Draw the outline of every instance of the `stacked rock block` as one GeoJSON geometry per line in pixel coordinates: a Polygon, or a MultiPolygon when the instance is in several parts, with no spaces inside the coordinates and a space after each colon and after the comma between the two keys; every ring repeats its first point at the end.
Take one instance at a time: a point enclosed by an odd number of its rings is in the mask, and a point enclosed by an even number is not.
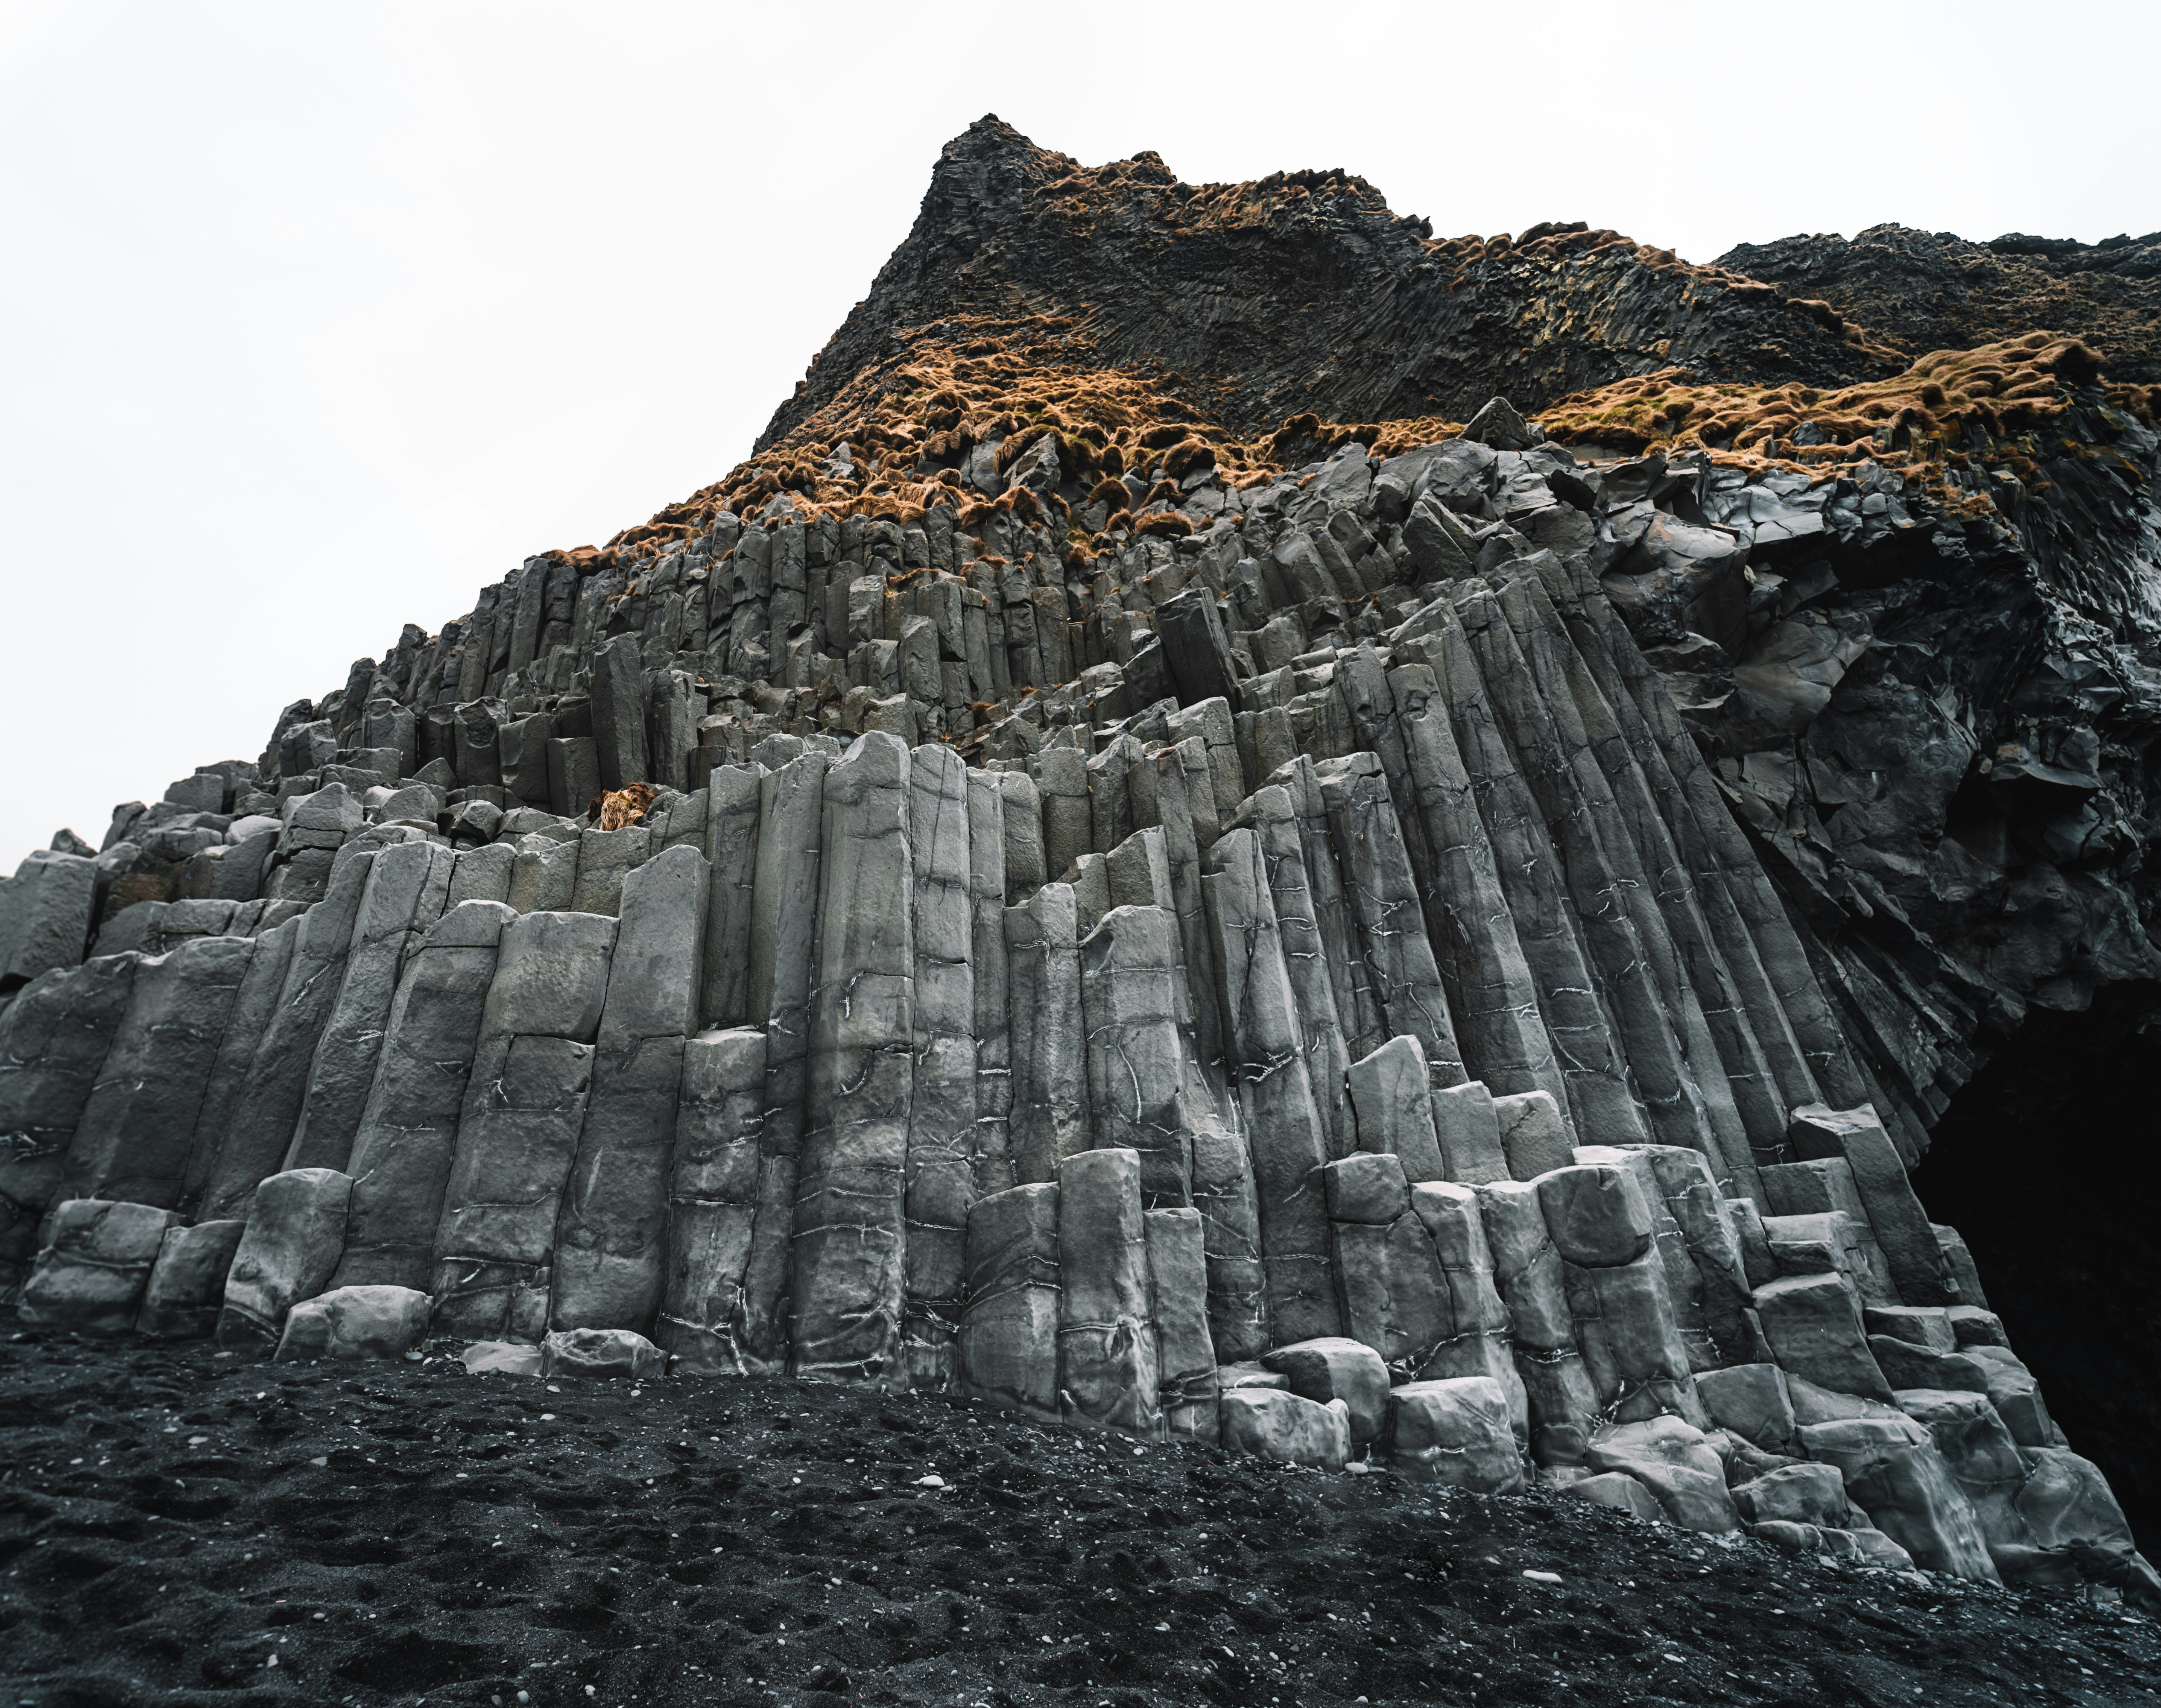
{"type": "MultiPolygon", "coordinates": [[[[1843,1008],[1624,619],[1731,601],[1742,556],[1674,513],[1705,472],[1658,461],[1580,466],[1501,409],[1466,436],[1379,461],[1351,450],[1242,492],[1199,477],[1175,531],[1142,531],[1084,563],[1028,503],[932,507],[912,522],[810,513],[785,496],[653,555],[536,558],[435,638],[412,630],[322,703],[289,707],[261,761],[216,766],[117,815],[103,849],[35,856],[0,898],[12,998],[0,1020],[0,1274],[30,1321],[221,1339],[290,1357],[401,1350],[424,1332],[572,1347],[595,1333],[645,1336],[685,1367],[938,1388],[1136,1436],[1177,1434],[1326,1466],[1376,1454],[1410,1474],[1498,1491],[1533,1476],[1671,1521],[2040,1584],[2144,1572],[2098,1473],[2069,1451],[1987,1307],[1955,1234],[1929,1224],[1906,1178],[1929,1114],[1843,1008]]],[[[1054,490],[1049,440],[1014,471],[1054,490]]]]}

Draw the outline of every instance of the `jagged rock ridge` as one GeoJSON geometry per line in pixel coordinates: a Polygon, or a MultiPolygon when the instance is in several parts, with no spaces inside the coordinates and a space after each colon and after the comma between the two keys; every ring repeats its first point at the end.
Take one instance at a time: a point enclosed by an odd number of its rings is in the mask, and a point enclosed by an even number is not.
{"type": "MultiPolygon", "coordinates": [[[[2140,919],[2155,453],[2144,394],[2105,388],[2094,353],[2046,333],[1883,377],[1878,346],[1743,281],[1561,233],[1461,262],[1466,326],[1537,279],[1611,273],[1581,341],[1606,388],[1547,411],[1581,457],[1499,399],[1376,390],[1164,318],[1205,265],[1296,277],[1317,243],[1402,253],[1411,332],[1439,251],[1336,177],[1189,194],[1148,161],[1085,174],[987,121],[949,149],[917,230],[746,469],[601,550],[537,556],[435,637],[413,628],[323,702],[288,707],[262,760],[213,766],[10,879],[0,1052],[0,1256],[29,1319],[336,1356],[450,1333],[637,1367],[644,1336],[690,1366],[950,1388],[1141,1435],[1169,1431],[1330,1465],[1371,1450],[1408,1472],[1505,1489],[1527,1473],[1679,1521],[2030,1583],[2153,1586],[2100,1473],[2065,1445],[1951,1230],[1930,1225],[1907,1179],[1948,1098],[2032,1001],[2064,1007],[2157,967],[2140,919]],[[1162,252],[1131,310],[1088,302],[1071,236],[1085,213],[1107,254],[1162,252]],[[1827,396],[1759,341],[1764,315],[1811,327],[1827,396]],[[1594,328],[1654,322],[1710,369],[1672,374],[1675,343],[1622,357],[1594,328]],[[1344,417],[1409,416],[1356,438],[1344,417]]],[[[1557,334],[1533,350],[1552,395],[1580,353],[1557,334]]]]}

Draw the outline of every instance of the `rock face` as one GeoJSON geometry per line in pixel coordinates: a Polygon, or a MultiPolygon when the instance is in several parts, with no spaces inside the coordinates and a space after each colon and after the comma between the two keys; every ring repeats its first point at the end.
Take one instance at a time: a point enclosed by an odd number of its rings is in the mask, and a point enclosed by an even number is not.
{"type": "Polygon", "coordinates": [[[532,1346],[548,1371],[645,1377],[678,1367],[948,1391],[1139,1438],[1179,1435],[1329,1468],[1377,1455],[1412,1476],[1494,1492],[1537,1476],[1631,1512],[2023,1582],[2148,1583],[2101,1473],[2067,1445],[1954,1231],[1930,1221],[1910,1178],[1953,1094],[2023,1019],[2161,977],[2147,933],[2145,734],[2161,701],[2153,406],[2075,341],[1990,325],[1987,347],[1904,358],[1829,308],[1578,227],[1442,244],[1338,174],[1195,189],[1148,157],[1087,172],[986,120],[946,150],[917,227],[742,469],[603,549],[535,556],[437,636],[412,628],[327,698],[286,708],[259,762],[225,762],[117,813],[104,851],[48,850],[0,893],[0,1278],[31,1324],[181,1336],[288,1359],[395,1355],[429,1334],[532,1346]],[[1185,314],[1198,267],[1241,282],[1211,316],[1185,314]],[[1100,279],[1118,306],[1049,341],[1100,279]]]}

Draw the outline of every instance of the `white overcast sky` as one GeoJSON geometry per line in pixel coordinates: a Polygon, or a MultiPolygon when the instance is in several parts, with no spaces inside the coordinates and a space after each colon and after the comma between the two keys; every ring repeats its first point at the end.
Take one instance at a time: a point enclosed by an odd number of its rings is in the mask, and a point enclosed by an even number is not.
{"type": "Polygon", "coordinates": [[[1984,238],[2013,229],[2091,239],[2161,227],[2151,85],[2161,40],[2153,7],[1878,4],[1867,8],[1539,4],[1086,8],[483,3],[0,3],[0,871],[66,824],[97,842],[117,799],[151,799],[200,763],[258,754],[282,704],[340,687],[352,659],[386,650],[408,619],[433,632],[531,551],[601,540],[732,466],[909,227],[940,145],[986,111],[1089,164],[1153,148],[1189,181],[1231,180],[1304,165],[1356,170],[1445,236],[1580,217],[1708,261],[1734,242],[1898,221],[1984,238]]]}

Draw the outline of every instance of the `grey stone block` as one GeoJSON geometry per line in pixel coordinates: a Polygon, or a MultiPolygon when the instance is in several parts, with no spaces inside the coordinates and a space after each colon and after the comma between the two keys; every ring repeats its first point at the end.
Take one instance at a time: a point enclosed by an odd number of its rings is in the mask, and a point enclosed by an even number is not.
{"type": "Polygon", "coordinates": [[[711,872],[711,893],[708,903],[700,1008],[702,1022],[707,1026],[738,1027],[762,1020],[752,1012],[750,974],[752,926],[760,831],[761,784],[767,773],[763,766],[715,767],[708,781],[706,855],[711,872]]]}
{"type": "Polygon", "coordinates": [[[497,842],[461,849],[456,853],[445,905],[447,909],[471,899],[508,903],[518,851],[507,842],[497,842]]]}
{"type": "Polygon", "coordinates": [[[341,1257],[352,1182],[350,1176],[325,1168],[281,1172],[260,1183],[253,1196],[247,1221],[228,1274],[216,1333],[220,1346],[229,1350],[268,1356],[279,1343],[287,1313],[293,1305],[322,1291],[341,1257]]]}
{"type": "Polygon", "coordinates": [[[1475,1188],[1494,1268],[1495,1284],[1507,1310],[1510,1337],[1528,1406],[1533,1456],[1542,1465],[1578,1465],[1599,1416],[1599,1402],[1575,1343],[1574,1319],[1568,1300],[1564,1263],[1548,1232],[1536,1185],[1503,1180],[1475,1188]]]}
{"type": "Polygon", "coordinates": [[[99,874],[95,859],[40,849],[26,857],[12,878],[0,879],[0,993],[16,989],[45,971],[75,966],[82,960],[90,940],[99,874]]]}
{"type": "Polygon", "coordinates": [[[623,1329],[586,1328],[549,1333],[541,1343],[541,1373],[544,1377],[574,1377],[645,1380],[664,1374],[666,1358],[661,1350],[639,1334],[623,1329]]]}
{"type": "Polygon", "coordinates": [[[1785,1373],[1774,1363],[1750,1363],[1697,1373],[1695,1379],[1697,1393],[1711,1420],[1734,1436],[1768,1452],[1783,1453],[1792,1450],[1796,1422],[1785,1373]]]}
{"type": "Polygon", "coordinates": [[[1651,1208],[1637,1183],[1626,1170],[1612,1165],[1570,1165],[1549,1170],[1536,1179],[1540,1207],[1557,1250],[1566,1262],[1585,1267],[1617,1265],[1632,1263],[1652,1250],[1651,1208]]]}
{"type": "Polygon", "coordinates": [[[38,1247],[37,1226],[60,1189],[65,1153],[129,1000],[139,958],[117,955],[44,975],[23,989],[0,1014],[0,1131],[12,1137],[0,1157],[0,1289],[18,1285],[38,1247]]]}
{"type": "Polygon", "coordinates": [[[200,938],[184,942],[169,954],[145,960],[136,971],[128,1008],[117,1026],[68,1149],[60,1190],[68,1196],[112,1198],[177,1208],[189,1179],[198,1136],[198,1118],[231,1013],[256,946],[250,939],[200,938]]]}
{"type": "Polygon", "coordinates": [[[629,874],[645,861],[652,851],[651,832],[647,825],[639,824],[610,831],[588,828],[581,834],[577,874],[573,890],[571,911],[616,916],[619,911],[623,885],[629,874]]]}
{"type": "Polygon", "coordinates": [[[1801,1426],[1804,1449],[1812,1459],[1836,1466],[1844,1476],[1848,1495],[1882,1530],[1928,1569],[1986,1582],[1999,1582],[1976,1513],[1954,1479],[1928,1429],[1903,1415],[1840,1420],[1801,1426]]]}
{"type": "Polygon", "coordinates": [[[1374,1349],[1344,1336],[1322,1336],[1278,1347],[1264,1355],[1263,1364],[1288,1378],[1292,1393],[1320,1403],[1340,1399],[1346,1407],[1353,1445],[1377,1440],[1387,1424],[1390,1385],[1387,1367],[1374,1349]]]}
{"type": "Polygon", "coordinates": [[[1888,1264],[1890,1278],[1903,1302],[1913,1305],[1942,1305],[1967,1302],[1959,1293],[1895,1146],[1872,1107],[1838,1112],[1815,1104],[1794,1110],[1787,1142],[1804,1159],[1841,1155],[1849,1164],[1871,1226],[1888,1264]]]}
{"type": "Polygon", "coordinates": [[[965,1390],[998,1403],[1013,1405],[1043,1417],[1056,1416],[1058,1409],[1059,1282],[1059,1187],[1052,1183],[1033,1183],[987,1195],[969,1206],[967,1223],[967,1299],[959,1330],[961,1380],[965,1390]]]}
{"type": "Polygon", "coordinates": [[[1561,1485],[1565,1494],[1622,1511],[1636,1518],[1659,1523],[1669,1522],[1664,1508],[1643,1482],[1623,1471],[1609,1471],[1579,1478],[1561,1485]]]}
{"type": "Polygon", "coordinates": [[[372,860],[344,961],[339,992],[328,1012],[310,1067],[305,1099],[284,1161],[288,1169],[315,1167],[344,1170],[372,1088],[401,971],[447,903],[455,859],[448,849],[426,842],[409,842],[383,849],[372,860]]]}
{"type": "Polygon", "coordinates": [[[1926,1428],[1952,1476],[1971,1505],[1992,1560],[2005,1582],[2037,1587],[2074,1588],[2080,1576],[2075,1562],[2065,1554],[2044,1553],[2019,1503],[2028,1481],[2028,1463],[1993,1406],[1982,1393],[1902,1388],[1896,1393],[1899,1409],[1926,1428]]]}
{"type": "Polygon", "coordinates": [[[1804,1463],[1783,1466],[1734,1486],[1731,1493],[1740,1516],[1752,1524],[1774,1522],[1814,1525],[1819,1528],[1844,1528],[1847,1522],[1848,1503],[1842,1475],[1836,1466],[1825,1464],[1804,1463]]]}
{"type": "Polygon", "coordinates": [[[227,1276],[246,1226],[240,1220],[225,1220],[167,1228],[148,1278],[135,1325],[137,1332],[155,1339],[201,1338],[214,1333],[222,1305],[227,1276]]]}
{"type": "Polygon", "coordinates": [[[1328,1270],[1330,1238],[1321,1174],[1330,1148],[1301,1047],[1298,1008],[1258,836],[1242,828],[1223,834],[1206,853],[1202,884],[1221,1018],[1249,1140],[1267,1283],[1269,1332],[1276,1341],[1311,1339],[1338,1333],[1343,1325],[1328,1270]]]}
{"type": "MultiPolygon", "coordinates": [[[[1405,1176],[1413,1181],[1458,1179],[1435,1137],[1435,1098],[1423,1048],[1416,1037],[1403,1035],[1394,1038],[1348,1068],[1347,1081],[1362,1151],[1391,1153],[1399,1157],[1405,1176]]],[[[1468,1088],[1458,1086],[1440,1095],[1452,1096],[1468,1088]]]]}
{"type": "Polygon", "coordinates": [[[1023,903],[1007,908],[1004,916],[1010,1007],[1013,1091],[1010,1139],[1015,1175],[1023,1184],[1054,1181],[1058,1164],[1066,1157],[1091,1148],[1081,982],[1075,905],[1070,885],[1049,883],[1023,903]]]}
{"type": "Polygon", "coordinates": [[[1586,1461],[1596,1471],[1622,1471],[1643,1483],[1657,1498],[1670,1521],[1680,1527],[1708,1534],[1722,1534],[1739,1528],[1740,1518],[1726,1487],[1723,1466],[1700,1430],[1674,1416],[1659,1416],[1639,1422],[1622,1424],[1600,1432],[1590,1444],[1586,1461]]]}
{"type": "Polygon", "coordinates": [[[1903,1337],[1871,1334],[1867,1341],[1880,1369],[1894,1390],[1908,1388],[1965,1391],[1986,1394],[1989,1388],[1989,1373],[1981,1360],[1915,1343],[1903,1337]]]}
{"type": "Polygon", "coordinates": [[[1152,1320],[1157,1350],[1159,1404],[1168,1434],[1214,1443],[1219,1434],[1217,1367],[1209,1323],[1207,1258],[1201,1215],[1193,1208],[1160,1208],[1143,1211],[1152,1320]]]}
{"type": "Polygon", "coordinates": [[[178,1221],[176,1211],[150,1205],[93,1199],[69,1199],[55,1206],[50,1217],[49,1240],[38,1254],[24,1284],[18,1312],[25,1325],[59,1328],[93,1336],[117,1336],[134,1328],[145,1290],[165,1234],[178,1221]]]}
{"type": "Polygon", "coordinates": [[[348,1360],[399,1357],[418,1347],[425,1335],[433,1303],[425,1292],[394,1285],[358,1285],[338,1288],[295,1304],[288,1314],[273,1362],[287,1362],[321,1359],[348,1360]]]}
{"type": "Polygon", "coordinates": [[[1523,1487],[1523,1463],[1511,1422],[1509,1402],[1500,1383],[1483,1377],[1468,1377],[1407,1383],[1390,1390],[1383,1438],[1392,1465],[1398,1472],[1414,1480],[1465,1488],[1477,1493],[1514,1492],[1523,1487]]]}
{"type": "Polygon", "coordinates": [[[956,1332],[965,1285],[965,1218],[974,1192],[977,1076],[971,819],[966,766],[950,747],[925,744],[913,750],[909,768],[909,832],[913,875],[913,1057],[903,1195],[902,1359],[910,1386],[936,1390],[950,1387],[957,1375],[956,1332]]]}
{"type": "Polygon", "coordinates": [[[471,901],[453,906],[430,927],[411,955],[393,1002],[376,1072],[353,1141],[348,1169],[354,1179],[343,1254],[332,1281],[335,1286],[388,1285],[424,1290],[431,1278],[435,1238],[488,992],[497,970],[500,935],[515,914],[501,902],[471,901]]]}
{"type": "Polygon", "coordinates": [[[534,835],[523,839],[514,855],[504,901],[518,914],[570,910],[575,897],[580,840],[560,840],[534,835]]]}
{"type": "Polygon", "coordinates": [[[206,1188],[200,1212],[210,1218],[243,1215],[258,1182],[280,1168],[299,1120],[318,1042],[342,986],[346,961],[375,852],[351,853],[332,871],[325,896],[290,926],[295,935],[282,989],[231,1106],[232,1112],[206,1188]]]}
{"type": "Polygon", "coordinates": [[[1059,1245],[1061,1296],[1059,1336],[1059,1385],[1061,1406],[1090,1422],[1130,1434],[1148,1435],[1159,1426],[1159,1355],[1150,1316],[1149,1279],[1141,1184],[1142,1159],[1129,1148],[1098,1148],[1064,1159],[1059,1171],[1059,1245]]]}
{"type": "Polygon", "coordinates": [[[1483,1081],[1471,1081],[1460,1086],[1440,1088],[1432,1094],[1432,1115],[1448,1179],[1465,1185],[1481,1185],[1513,1178],[1493,1095],[1483,1081]]]}
{"type": "Polygon", "coordinates": [[[763,1126],[767,1037],[763,1027],[705,1032],[685,1041],[672,1156],[668,1222],[668,1264],[665,1292],[654,1338],[687,1370],[747,1374],[752,1357],[743,1345],[746,1280],[759,1209],[760,1142],[763,1126]]]}
{"type": "Polygon", "coordinates": [[[703,855],[692,846],[677,846],[646,862],[626,877],[584,1122],[556,1227],[550,1323],[555,1328],[649,1329],[660,1306],[664,1284],[667,1202],[685,1039],[695,1028],[710,876],[703,855]]]}
{"type": "Polygon", "coordinates": [[[1869,1346],[1857,1295],[1844,1278],[1835,1273],[1783,1277],[1755,1291],[1755,1306],[1779,1367],[1826,1388],[1888,1403],[1892,1390],[1869,1346]]]}
{"type": "Polygon", "coordinates": [[[1557,1103],[1549,1093],[1540,1090],[1494,1099],[1494,1111],[1510,1175],[1518,1179],[1534,1179],[1553,1169],[1568,1167],[1573,1159],[1567,1127],[1557,1103]]]}
{"type": "MultiPolygon", "coordinates": [[[[614,791],[631,782],[651,779],[647,730],[647,685],[638,636],[618,633],[591,656],[591,717],[601,790],[614,791]]],[[[571,805],[558,801],[558,810],[574,810],[571,805]]]]}
{"type": "Polygon", "coordinates": [[[537,1341],[544,1331],[559,1204],[582,1127],[617,924],[613,919],[583,914],[534,913],[506,923],[500,936],[496,974],[489,987],[435,1240],[433,1284],[438,1331],[537,1341]]]}
{"type": "Polygon", "coordinates": [[[548,802],[555,813],[582,816],[594,799],[603,791],[597,742],[591,736],[549,738],[545,744],[548,773],[548,802]]]}
{"type": "Polygon", "coordinates": [[[1218,1404],[1222,1445],[1232,1451],[1248,1453],[1278,1462],[1306,1465],[1327,1471],[1341,1471],[1349,1461],[1352,1445],[1347,1406],[1340,1402],[1325,1405],[1293,1393],[1244,1387],[1223,1393],[1218,1404]]]}

